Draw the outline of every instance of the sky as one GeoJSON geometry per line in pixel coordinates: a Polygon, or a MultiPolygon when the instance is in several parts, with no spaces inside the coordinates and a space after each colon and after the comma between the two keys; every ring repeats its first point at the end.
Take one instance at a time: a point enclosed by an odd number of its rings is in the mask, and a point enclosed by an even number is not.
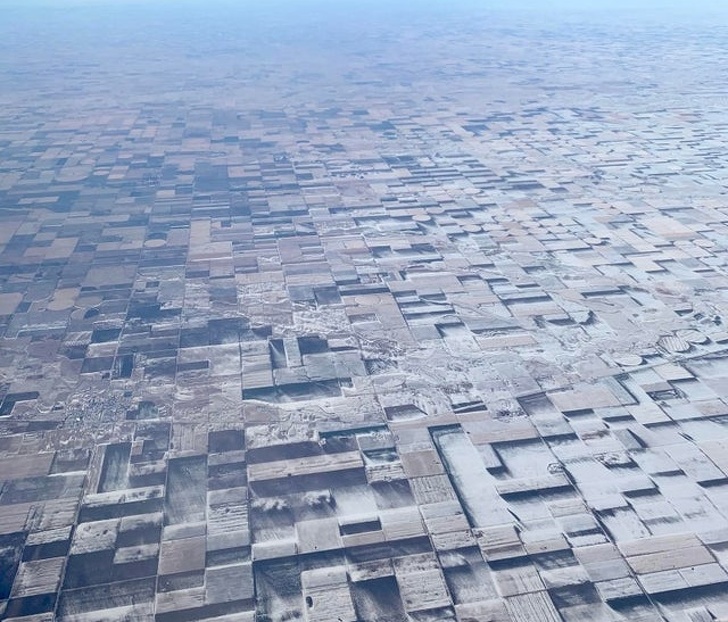
{"type": "MultiPolygon", "coordinates": [[[[667,9],[693,13],[697,11],[721,11],[728,10],[726,0],[459,0],[422,0],[413,3],[412,0],[387,0],[384,4],[391,5],[410,4],[422,9],[438,5],[445,8],[458,4],[471,4],[481,7],[490,7],[502,10],[531,10],[542,11],[546,10],[611,11],[615,10],[644,11],[663,11],[667,9]]],[[[65,7],[97,5],[102,6],[156,6],[205,5],[223,4],[232,0],[0,0],[0,5],[7,7],[12,6],[65,7]]],[[[384,0],[239,0],[234,4],[251,6],[264,5],[285,8],[323,6],[360,7],[381,4],[384,0]]]]}
{"type": "Polygon", "coordinates": [[[177,13],[202,9],[215,12],[220,7],[233,6],[240,9],[270,14],[281,13],[317,13],[329,15],[341,14],[345,16],[363,13],[375,15],[382,12],[415,12],[419,14],[468,10],[484,11],[491,10],[501,13],[508,13],[560,15],[566,13],[620,15],[639,15],[658,20],[670,19],[677,14],[681,19],[700,20],[715,14],[728,15],[728,0],[0,0],[0,13],[5,12],[5,19],[13,13],[26,17],[40,10],[54,9],[68,11],[79,8],[96,8],[133,13],[150,9],[156,12],[169,10],[177,13]]]}

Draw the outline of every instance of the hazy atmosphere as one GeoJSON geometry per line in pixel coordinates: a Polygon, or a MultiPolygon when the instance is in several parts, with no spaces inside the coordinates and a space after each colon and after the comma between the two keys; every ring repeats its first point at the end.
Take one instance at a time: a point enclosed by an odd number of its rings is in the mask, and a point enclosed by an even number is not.
{"type": "Polygon", "coordinates": [[[441,1],[6,0],[0,3],[0,620],[11,622],[722,622],[728,617],[728,5],[716,2],[441,1]]]}

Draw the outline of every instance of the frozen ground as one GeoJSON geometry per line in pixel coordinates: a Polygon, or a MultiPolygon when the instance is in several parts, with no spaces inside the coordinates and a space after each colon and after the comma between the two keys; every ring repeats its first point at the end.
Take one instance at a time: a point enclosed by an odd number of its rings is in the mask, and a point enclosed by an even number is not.
{"type": "Polygon", "coordinates": [[[728,619],[728,204],[726,200],[726,20],[708,11],[512,11],[473,6],[204,3],[43,3],[8,3],[0,23],[0,591],[0,618],[15,621],[179,620],[349,622],[714,622],[728,619]]]}

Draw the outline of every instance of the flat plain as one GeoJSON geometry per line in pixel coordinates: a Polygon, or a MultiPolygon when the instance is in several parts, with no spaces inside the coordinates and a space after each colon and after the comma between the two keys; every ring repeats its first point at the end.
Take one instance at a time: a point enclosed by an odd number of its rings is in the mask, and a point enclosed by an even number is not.
{"type": "Polygon", "coordinates": [[[728,619],[728,20],[712,15],[497,11],[463,3],[451,6],[309,3],[295,5],[203,3],[8,7],[0,28],[0,617],[15,622],[181,621],[278,622],[708,622],[728,619]]]}

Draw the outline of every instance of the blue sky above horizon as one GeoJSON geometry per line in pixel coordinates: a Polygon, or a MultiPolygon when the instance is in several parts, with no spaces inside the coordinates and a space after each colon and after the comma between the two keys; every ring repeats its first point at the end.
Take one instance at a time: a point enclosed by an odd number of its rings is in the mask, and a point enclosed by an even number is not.
{"type": "Polygon", "coordinates": [[[379,16],[397,14],[401,16],[462,13],[472,11],[481,14],[491,12],[503,15],[560,17],[568,14],[584,16],[590,19],[626,15],[653,22],[667,22],[677,25],[676,19],[704,23],[710,28],[721,27],[721,19],[711,21],[713,15],[728,15],[728,0],[0,0],[6,21],[12,21],[12,17],[31,17],[48,23],[47,17],[62,12],[74,13],[80,10],[103,19],[105,13],[124,16],[152,14],[159,15],[168,12],[175,20],[198,13],[215,17],[227,11],[277,17],[284,14],[297,14],[307,20],[336,18],[350,21],[362,15],[375,21],[379,16]]]}
{"type": "Polygon", "coordinates": [[[614,10],[647,11],[679,10],[692,13],[700,11],[728,10],[728,2],[720,0],[458,0],[428,0],[426,2],[411,0],[216,0],[0,0],[4,7],[37,7],[112,6],[190,6],[201,5],[208,6],[231,4],[248,7],[269,7],[304,8],[312,6],[346,7],[389,6],[408,6],[422,10],[433,8],[444,9],[467,5],[504,10],[540,10],[610,11],[614,10]]]}

